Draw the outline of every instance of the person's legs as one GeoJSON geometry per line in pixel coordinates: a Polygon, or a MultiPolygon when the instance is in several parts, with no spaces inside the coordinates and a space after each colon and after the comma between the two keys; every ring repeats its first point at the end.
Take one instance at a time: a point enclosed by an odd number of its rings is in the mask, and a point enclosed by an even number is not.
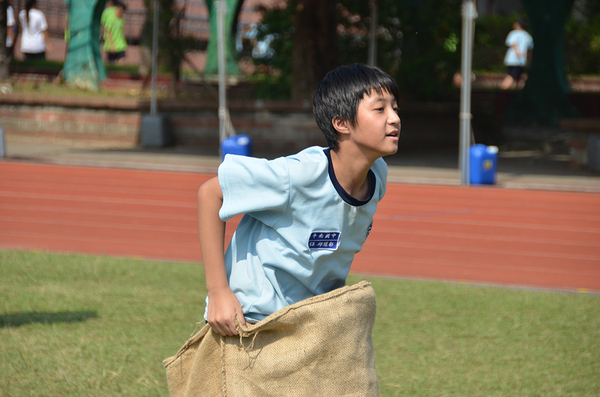
{"type": "Polygon", "coordinates": [[[107,57],[109,62],[114,63],[119,63],[119,60],[125,57],[125,52],[123,51],[119,52],[107,52],[107,57]]]}
{"type": "Polygon", "coordinates": [[[500,85],[500,87],[502,90],[506,90],[511,88],[515,83],[515,81],[512,76],[508,75],[506,75],[504,79],[502,81],[500,85]]]}
{"type": "Polygon", "coordinates": [[[40,52],[42,53],[24,53],[26,61],[27,60],[44,60],[45,58],[45,52],[40,52]]]}
{"type": "Polygon", "coordinates": [[[122,59],[125,57],[125,53],[126,52],[122,51],[115,54],[115,63],[120,64],[122,59]]]}
{"type": "Polygon", "coordinates": [[[519,80],[524,68],[519,66],[507,66],[507,76],[503,80],[500,87],[504,90],[512,88],[519,80]]]}

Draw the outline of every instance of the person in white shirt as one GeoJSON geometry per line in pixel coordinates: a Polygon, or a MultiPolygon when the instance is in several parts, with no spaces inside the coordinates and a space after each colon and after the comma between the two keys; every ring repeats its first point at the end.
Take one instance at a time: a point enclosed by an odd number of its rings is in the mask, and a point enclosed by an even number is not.
{"type": "Polygon", "coordinates": [[[16,26],[14,14],[14,11],[10,3],[7,7],[7,29],[6,42],[6,46],[8,50],[8,57],[12,56],[15,37],[15,30],[16,26]]]}
{"type": "Polygon", "coordinates": [[[19,20],[22,27],[21,45],[20,49],[25,56],[25,60],[38,59],[45,59],[45,53],[47,49],[47,30],[48,26],[44,14],[36,8],[36,0],[27,0],[25,8],[19,14],[19,20]]]}
{"type": "Polygon", "coordinates": [[[533,40],[530,34],[524,29],[525,21],[518,21],[513,23],[513,29],[507,36],[505,44],[509,47],[505,57],[504,62],[507,67],[507,75],[501,83],[501,88],[505,90],[510,88],[516,85],[524,72],[527,61],[528,50],[533,49],[533,40]]]}

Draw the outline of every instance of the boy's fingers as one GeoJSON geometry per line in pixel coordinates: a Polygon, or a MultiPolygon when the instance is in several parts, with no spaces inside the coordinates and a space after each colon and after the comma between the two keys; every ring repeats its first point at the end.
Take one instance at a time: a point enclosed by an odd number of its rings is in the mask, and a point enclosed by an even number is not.
{"type": "Polygon", "coordinates": [[[239,309],[236,313],[236,315],[242,328],[247,329],[247,325],[245,319],[245,317],[241,309],[239,309]]]}
{"type": "Polygon", "coordinates": [[[210,324],[212,329],[217,333],[223,336],[230,336],[237,335],[237,331],[234,325],[230,323],[226,323],[222,324],[218,323],[208,323],[210,324]]]}

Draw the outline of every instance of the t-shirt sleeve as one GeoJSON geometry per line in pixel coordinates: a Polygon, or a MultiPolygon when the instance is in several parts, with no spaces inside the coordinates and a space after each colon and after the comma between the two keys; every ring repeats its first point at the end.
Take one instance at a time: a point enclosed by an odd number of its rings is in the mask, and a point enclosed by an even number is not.
{"type": "Polygon", "coordinates": [[[40,13],[40,31],[44,31],[48,29],[48,26],[47,21],[43,13],[40,13]]]}
{"type": "Polygon", "coordinates": [[[270,226],[274,225],[281,217],[289,204],[289,174],[287,160],[283,158],[268,160],[241,156],[227,155],[218,170],[219,183],[223,193],[223,204],[219,212],[220,219],[225,221],[239,214],[247,214],[270,226]]]}

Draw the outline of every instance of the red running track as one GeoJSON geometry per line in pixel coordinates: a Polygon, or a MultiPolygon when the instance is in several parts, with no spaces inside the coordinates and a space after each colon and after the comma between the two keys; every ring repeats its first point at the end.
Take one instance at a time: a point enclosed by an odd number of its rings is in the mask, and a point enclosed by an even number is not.
{"type": "MultiPolygon", "coordinates": [[[[353,273],[412,278],[435,279],[543,288],[600,292],[600,195],[588,193],[516,190],[493,187],[457,187],[390,184],[376,215],[373,230],[353,266],[353,273]]],[[[202,261],[197,237],[196,196],[198,187],[213,175],[203,174],[60,166],[15,162],[0,162],[0,248],[84,253],[196,262],[202,261]]],[[[233,232],[235,221],[228,224],[228,236],[233,232]]]]}

